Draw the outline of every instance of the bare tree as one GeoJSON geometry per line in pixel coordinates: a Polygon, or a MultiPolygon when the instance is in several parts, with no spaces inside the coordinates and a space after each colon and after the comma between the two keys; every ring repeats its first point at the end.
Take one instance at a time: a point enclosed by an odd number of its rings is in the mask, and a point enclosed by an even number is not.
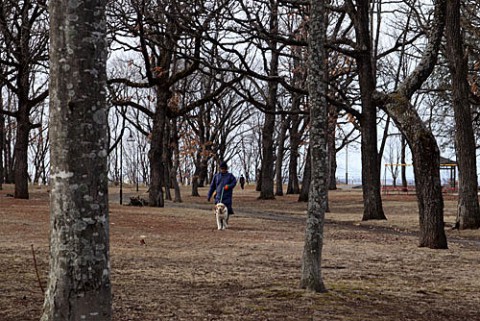
{"type": "Polygon", "coordinates": [[[49,10],[51,17],[51,68],[50,72],[52,93],[51,98],[51,183],[51,219],[49,284],[45,297],[42,321],[112,320],[109,248],[109,223],[107,161],[108,154],[106,92],[106,64],[107,52],[105,11],[106,1],[90,0],[74,2],[50,1],[49,10]]]}
{"type": "MultiPolygon", "coordinates": [[[[301,106],[303,101],[306,101],[306,95],[297,91],[292,91],[291,96],[291,110],[292,114],[289,117],[290,122],[289,131],[289,149],[288,182],[286,194],[300,194],[300,189],[298,175],[298,163],[300,155],[300,146],[304,138],[302,135],[305,130],[302,126],[302,120],[305,127],[307,123],[306,118],[301,112],[301,106]]],[[[292,53],[293,57],[291,62],[292,66],[292,85],[297,88],[301,88],[305,87],[306,79],[306,69],[303,63],[305,54],[304,47],[298,46],[293,46],[292,53]]],[[[302,33],[301,38],[305,37],[302,33]]]]}
{"type": "Polygon", "coordinates": [[[419,246],[440,249],[448,248],[444,227],[443,211],[444,207],[440,176],[440,155],[438,146],[431,130],[427,127],[410,101],[411,97],[422,85],[431,74],[435,66],[445,24],[446,0],[439,0],[435,2],[434,11],[429,38],[420,61],[415,69],[401,82],[396,90],[387,94],[376,91],[374,97],[376,104],[386,111],[395,122],[397,127],[404,135],[412,152],[419,211],[420,231],[420,237],[419,246]]]}
{"type": "Polygon", "coordinates": [[[48,97],[48,90],[44,88],[46,84],[46,77],[33,77],[35,73],[45,72],[48,56],[47,41],[48,43],[47,12],[44,2],[28,0],[22,1],[6,0],[0,2],[0,32],[4,41],[0,41],[0,49],[3,53],[0,57],[0,62],[4,67],[0,76],[0,82],[4,83],[16,96],[18,101],[18,107],[16,111],[0,110],[0,112],[15,118],[17,122],[14,162],[15,198],[29,199],[28,186],[28,157],[29,135],[31,129],[42,126],[39,124],[32,124],[30,117],[32,110],[48,97]]]}
{"type": "MultiPolygon", "coordinates": [[[[278,97],[278,85],[277,81],[269,81],[267,87],[267,94],[265,104],[265,109],[266,113],[264,117],[264,122],[262,130],[262,159],[260,175],[261,175],[261,187],[259,199],[274,199],[274,140],[275,114],[278,97]]],[[[266,69],[270,77],[276,77],[279,73],[280,51],[278,47],[278,42],[275,38],[279,31],[278,13],[279,7],[277,0],[269,0],[270,15],[269,20],[269,26],[265,31],[273,36],[267,40],[267,46],[271,56],[269,65],[266,69]]]]}
{"type": "MultiPolygon", "coordinates": [[[[16,123],[13,117],[3,114],[4,123],[3,130],[3,155],[4,173],[5,183],[10,184],[14,183],[14,157],[15,135],[16,123]]],[[[14,102],[13,96],[7,89],[6,95],[3,100],[3,106],[4,110],[12,111],[14,102]]]]}
{"type": "Polygon", "coordinates": [[[459,189],[458,208],[456,226],[461,229],[476,229],[480,227],[480,211],[478,199],[478,190],[476,160],[476,152],[470,104],[470,88],[467,80],[468,72],[468,57],[465,51],[463,37],[461,27],[461,0],[451,0],[447,2],[447,13],[445,34],[446,34],[446,50],[452,82],[452,103],[454,111],[455,121],[455,143],[459,173],[459,189]]]}
{"type": "Polygon", "coordinates": [[[237,80],[226,79],[206,97],[199,97],[190,92],[182,92],[181,95],[192,95],[197,98],[187,105],[179,106],[171,103],[175,98],[175,92],[181,83],[191,78],[207,73],[209,69],[214,68],[203,58],[208,57],[209,47],[205,42],[206,34],[210,32],[213,22],[225,5],[224,2],[203,2],[198,5],[179,3],[162,0],[147,2],[125,0],[111,3],[111,16],[110,23],[113,40],[125,51],[130,52],[138,58],[137,64],[138,74],[144,78],[140,81],[133,81],[127,78],[118,78],[108,80],[112,84],[123,85],[135,88],[153,88],[155,92],[154,100],[155,106],[154,111],[149,111],[128,97],[119,97],[115,100],[115,104],[120,104],[134,108],[140,109],[150,116],[152,121],[149,156],[150,166],[149,206],[164,207],[164,191],[165,181],[170,175],[165,176],[164,159],[169,156],[166,152],[167,123],[170,119],[182,116],[210,101],[237,80]],[[125,41],[128,37],[132,41],[125,41]]]}
{"type": "Polygon", "coordinates": [[[358,0],[355,7],[352,1],[346,1],[346,7],[355,28],[355,48],[362,48],[360,50],[356,49],[354,55],[357,63],[362,109],[362,116],[360,119],[362,135],[361,136],[362,142],[361,146],[362,154],[362,186],[364,202],[364,211],[362,220],[381,219],[386,219],[383,208],[380,191],[380,159],[377,148],[377,112],[372,95],[376,87],[376,67],[377,51],[373,41],[373,37],[370,22],[370,7],[371,1],[365,0],[358,0]]]}
{"type": "Polygon", "coordinates": [[[310,4],[311,8],[309,31],[308,85],[310,101],[310,140],[311,156],[310,160],[312,168],[308,207],[308,215],[305,236],[305,242],[302,261],[301,287],[316,292],[322,292],[326,290],[321,275],[321,264],[323,241],[323,229],[324,219],[327,203],[327,187],[326,182],[328,174],[327,165],[327,140],[326,136],[327,122],[327,73],[325,44],[326,40],[325,2],[312,0],[310,4]]]}

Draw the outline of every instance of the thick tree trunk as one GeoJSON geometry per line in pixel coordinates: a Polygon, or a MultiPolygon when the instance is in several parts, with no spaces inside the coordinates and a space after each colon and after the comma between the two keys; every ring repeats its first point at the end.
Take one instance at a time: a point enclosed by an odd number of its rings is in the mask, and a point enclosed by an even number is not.
{"type": "MultiPolygon", "coordinates": [[[[258,186],[261,188],[260,192],[259,199],[274,199],[274,146],[273,142],[275,122],[275,115],[271,114],[265,114],[265,120],[262,131],[262,151],[261,174],[261,182],[258,186]]],[[[275,99],[272,95],[271,100],[276,102],[276,97],[275,99]]],[[[271,106],[275,106],[275,102],[271,102],[271,106]]]]}
{"type": "Polygon", "coordinates": [[[357,59],[361,98],[362,105],[361,132],[362,183],[364,210],[362,220],[382,220],[386,219],[384,212],[381,198],[380,179],[380,165],[377,147],[377,132],[376,123],[377,117],[376,106],[373,101],[372,96],[375,89],[375,74],[372,59],[372,46],[369,28],[369,5],[370,1],[357,1],[357,7],[355,21],[355,28],[357,41],[357,45],[364,49],[359,52],[357,59]]]}
{"type": "Polygon", "coordinates": [[[48,91],[43,91],[39,74],[44,73],[45,59],[46,55],[42,54],[47,50],[47,29],[44,24],[47,18],[45,4],[37,1],[1,1],[1,14],[0,41],[2,49],[1,68],[2,76],[1,85],[8,85],[9,89],[16,97],[17,111],[13,111],[13,108],[7,108],[13,113],[12,117],[16,119],[17,124],[16,131],[16,139],[10,140],[15,144],[13,156],[14,160],[13,169],[9,171],[12,176],[8,178],[15,184],[14,198],[29,199],[28,187],[29,183],[28,162],[29,131],[35,126],[30,123],[30,116],[34,107],[48,96],[48,91]]]}
{"type": "Polygon", "coordinates": [[[431,132],[426,126],[406,97],[400,98],[401,94],[398,93],[390,95],[390,100],[386,103],[387,110],[395,121],[397,126],[405,136],[412,152],[415,179],[415,183],[419,209],[420,236],[419,246],[437,249],[443,249],[447,248],[447,242],[444,227],[443,211],[444,207],[440,176],[440,153],[435,138],[431,132]]]}
{"type": "Polygon", "coordinates": [[[447,249],[447,242],[444,228],[443,211],[443,198],[441,186],[439,168],[440,158],[438,146],[434,137],[410,102],[412,96],[431,74],[435,66],[445,24],[445,16],[447,0],[437,0],[435,4],[434,17],[431,23],[431,30],[429,36],[429,40],[419,63],[409,76],[400,84],[397,90],[387,95],[375,93],[378,103],[392,118],[405,137],[412,152],[420,220],[420,239],[419,246],[437,249],[447,249]]]}
{"type": "Polygon", "coordinates": [[[69,2],[53,1],[49,2],[51,31],[50,68],[50,81],[51,95],[50,99],[51,171],[51,220],[49,285],[45,297],[42,321],[108,321],[112,318],[109,252],[108,175],[108,121],[106,103],[106,66],[107,52],[105,14],[106,1],[89,1],[77,1],[74,6],[69,2]]]}
{"type": "Polygon", "coordinates": [[[261,189],[260,192],[259,199],[274,199],[274,149],[273,138],[275,122],[275,116],[271,114],[266,114],[265,119],[264,126],[262,132],[262,153],[261,174],[261,182],[259,185],[261,189]]]}
{"type": "Polygon", "coordinates": [[[467,81],[468,73],[467,57],[464,48],[460,23],[460,9],[461,5],[460,0],[451,0],[447,2],[446,37],[447,41],[446,50],[451,74],[452,90],[452,103],[454,111],[455,123],[455,142],[459,172],[459,191],[456,226],[460,229],[476,229],[480,227],[480,211],[478,199],[478,190],[476,162],[476,148],[472,120],[471,109],[469,100],[470,92],[469,86],[467,81]]]}
{"type": "Polygon", "coordinates": [[[30,126],[29,123],[28,112],[25,111],[27,107],[19,107],[19,116],[17,119],[18,125],[15,146],[14,163],[14,178],[15,186],[14,197],[20,199],[29,199],[28,182],[28,151],[30,126]]]}
{"type": "Polygon", "coordinates": [[[326,51],[324,46],[326,34],[325,9],[325,2],[311,0],[311,8],[309,41],[309,58],[308,63],[309,69],[308,90],[309,88],[311,124],[310,129],[311,171],[311,181],[308,206],[308,216],[306,225],[304,249],[302,259],[301,281],[300,286],[310,291],[321,292],[326,291],[321,274],[321,265],[323,241],[323,228],[327,197],[327,187],[326,182],[328,173],[327,164],[327,141],[326,137],[327,123],[327,106],[326,97],[327,93],[326,72],[326,51]]]}
{"type": "Polygon", "coordinates": [[[420,236],[419,247],[439,248],[440,249],[447,248],[446,236],[444,231],[443,208],[443,201],[439,170],[439,151],[435,139],[431,133],[427,131],[421,131],[411,135],[418,139],[410,145],[412,151],[415,176],[415,182],[419,208],[420,236]]]}
{"type": "MultiPolygon", "coordinates": [[[[274,140],[275,118],[275,113],[277,102],[277,98],[278,84],[275,80],[268,83],[268,89],[265,118],[262,130],[262,152],[261,175],[261,189],[259,199],[274,199],[274,140]]],[[[269,75],[273,77],[278,76],[279,57],[279,53],[277,49],[277,40],[269,40],[269,48],[271,51],[271,58],[269,75]]],[[[278,32],[278,5],[277,0],[270,0],[271,7],[270,26],[270,33],[275,36],[278,32]]]]}
{"type": "Polygon", "coordinates": [[[154,116],[149,155],[151,179],[149,191],[149,206],[154,207],[164,207],[164,196],[163,189],[164,175],[163,152],[163,142],[167,118],[166,117],[166,112],[168,100],[170,95],[168,88],[164,88],[158,85],[157,90],[157,109],[154,116]]]}

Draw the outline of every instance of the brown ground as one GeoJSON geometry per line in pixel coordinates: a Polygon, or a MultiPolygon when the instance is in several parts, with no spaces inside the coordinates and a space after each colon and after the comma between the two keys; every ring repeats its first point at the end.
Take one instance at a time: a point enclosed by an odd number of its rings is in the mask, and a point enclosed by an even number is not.
{"type": "MultiPolygon", "coordinates": [[[[413,195],[388,195],[383,199],[388,221],[376,222],[363,222],[360,190],[339,190],[331,193],[330,204],[332,212],[327,214],[323,255],[323,279],[329,291],[324,294],[315,294],[299,289],[300,265],[304,234],[305,204],[296,202],[296,196],[277,197],[276,201],[256,201],[257,193],[250,187],[244,191],[237,189],[234,198],[236,215],[232,217],[229,231],[217,231],[212,213],[204,198],[187,197],[188,189],[183,190],[184,204],[167,202],[165,208],[120,206],[116,204],[118,190],[111,188],[111,248],[114,321],[191,320],[296,320],[359,320],[441,320],[480,321],[480,231],[453,231],[448,227],[449,250],[433,250],[417,247],[418,212],[413,195]],[[140,244],[142,237],[146,242],[146,246],[140,244]]],[[[42,287],[46,287],[48,263],[48,196],[45,190],[33,188],[30,200],[16,200],[5,195],[12,192],[11,186],[5,186],[0,196],[0,321],[21,321],[40,320],[43,297],[36,275],[32,252],[34,246],[42,287]]],[[[446,198],[446,221],[450,227],[454,220],[455,201],[452,195],[446,198]]]]}

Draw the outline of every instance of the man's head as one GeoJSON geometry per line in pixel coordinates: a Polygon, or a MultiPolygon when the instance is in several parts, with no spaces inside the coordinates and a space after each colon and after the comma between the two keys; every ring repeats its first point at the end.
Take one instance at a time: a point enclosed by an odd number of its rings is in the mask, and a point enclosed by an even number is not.
{"type": "Polygon", "coordinates": [[[226,162],[224,162],[224,161],[220,163],[220,171],[222,172],[226,172],[228,170],[228,166],[226,162]]]}

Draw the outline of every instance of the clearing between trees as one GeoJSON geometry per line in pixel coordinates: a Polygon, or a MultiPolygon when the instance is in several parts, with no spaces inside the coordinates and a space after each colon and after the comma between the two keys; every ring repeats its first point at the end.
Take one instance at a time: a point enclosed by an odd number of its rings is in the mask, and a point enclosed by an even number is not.
{"type": "MultiPolygon", "coordinates": [[[[361,221],[363,207],[360,190],[342,189],[330,192],[330,212],[326,216],[322,271],[328,294],[315,294],[299,289],[301,256],[303,249],[304,228],[306,203],[297,203],[297,195],[282,196],[273,201],[259,201],[252,185],[243,190],[236,189],[234,193],[235,216],[231,217],[229,230],[217,231],[211,205],[206,202],[206,189],[201,190],[201,198],[190,197],[188,186],[182,190],[184,203],[167,202],[164,208],[118,206],[118,188],[110,188],[111,259],[113,290],[113,321],[193,320],[253,320],[340,320],[344,321],[385,320],[415,320],[472,321],[479,320],[480,292],[480,231],[457,231],[450,228],[455,221],[456,197],[452,195],[445,195],[445,216],[449,250],[434,250],[418,247],[418,211],[415,195],[386,195],[383,200],[388,221],[361,221]]],[[[0,194],[0,281],[0,321],[36,321],[40,318],[43,301],[42,289],[46,288],[48,264],[49,210],[47,188],[32,188],[31,200],[14,199],[5,195],[12,193],[13,187],[6,184],[0,194]],[[40,285],[36,273],[38,269],[40,285]]],[[[146,197],[144,189],[139,194],[128,187],[124,200],[128,201],[130,196],[146,197]]]]}

